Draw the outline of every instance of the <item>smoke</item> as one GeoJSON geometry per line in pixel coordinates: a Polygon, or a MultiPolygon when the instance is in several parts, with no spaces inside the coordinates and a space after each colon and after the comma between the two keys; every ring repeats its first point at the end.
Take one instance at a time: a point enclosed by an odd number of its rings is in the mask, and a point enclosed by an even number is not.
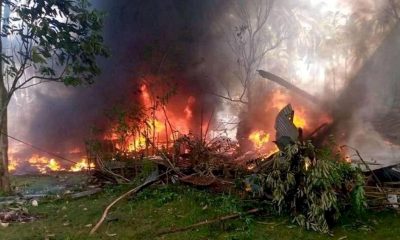
{"type": "MultiPolygon", "coordinates": [[[[200,128],[200,109],[205,118],[210,116],[212,111],[217,111],[218,100],[208,95],[211,89],[211,82],[204,73],[204,61],[211,61],[201,56],[201,49],[205,49],[210,38],[209,27],[212,21],[207,13],[211,8],[224,6],[223,2],[217,4],[213,1],[181,1],[177,0],[155,1],[135,1],[129,0],[111,1],[93,0],[94,7],[106,12],[104,35],[106,45],[110,47],[112,56],[107,59],[99,59],[102,73],[96,80],[95,84],[89,86],[67,87],[60,84],[50,84],[33,87],[17,93],[9,108],[9,134],[52,152],[57,153],[75,160],[85,154],[84,141],[90,134],[90,130],[93,125],[107,127],[104,112],[116,105],[126,106],[138,100],[138,92],[141,81],[146,80],[146,75],[162,73],[173,79],[165,79],[172,85],[177,85],[177,96],[172,97],[169,104],[171,109],[183,110],[189,97],[195,97],[192,128],[200,128]]],[[[11,153],[13,157],[24,160],[29,158],[36,150],[11,140],[11,153]]]]}
{"type": "MultiPolygon", "coordinates": [[[[9,134],[53,152],[75,160],[85,154],[84,140],[89,137],[91,127],[95,125],[108,128],[104,112],[116,105],[128,106],[138,102],[140,83],[156,76],[158,81],[153,88],[177,86],[177,94],[170,99],[167,107],[177,115],[182,114],[189,98],[194,98],[191,128],[196,132],[200,128],[201,114],[207,120],[214,111],[214,127],[220,127],[223,122],[236,123],[243,121],[245,138],[250,130],[259,129],[273,132],[273,122],[280,106],[271,104],[278,91],[287,96],[291,93],[254,74],[254,90],[252,95],[256,108],[250,115],[242,105],[223,100],[217,94],[226,96],[226,90],[230,89],[232,96],[238,96],[242,87],[238,78],[238,61],[229,44],[235,31],[242,23],[237,16],[237,6],[232,1],[194,0],[144,0],[92,0],[95,7],[106,12],[104,35],[105,41],[110,48],[112,56],[107,59],[99,59],[102,73],[92,86],[67,87],[59,84],[40,85],[17,93],[9,108],[10,125],[9,134]]],[[[339,136],[345,131],[345,141],[364,152],[373,159],[385,162],[389,151],[394,161],[398,154],[397,146],[386,147],[385,140],[398,144],[394,131],[386,126],[397,127],[396,123],[386,124],[384,118],[393,118],[391,111],[397,105],[397,71],[395,65],[400,59],[397,49],[400,32],[397,27],[362,69],[364,54],[379,45],[390,24],[375,32],[364,26],[370,26],[371,12],[378,11],[384,13],[387,5],[373,3],[376,1],[286,0],[276,1],[263,36],[263,41],[274,41],[273,31],[285,33],[283,43],[268,54],[258,67],[276,73],[302,88],[328,102],[339,101],[335,108],[335,117],[341,121],[337,127],[339,136]],[[363,24],[352,24],[356,16],[363,24]],[[342,45],[344,40],[350,47],[342,45]],[[384,156],[375,157],[378,152],[384,156]]],[[[321,113],[312,105],[297,96],[284,97],[283,103],[292,103],[297,112],[308,116],[308,125],[313,126],[320,122],[321,113]]],[[[37,151],[11,140],[11,156],[20,159],[27,159],[37,151]]],[[[237,129],[232,124],[221,128],[225,134],[234,137],[237,129]]],[[[264,1],[236,1],[251,7],[250,15],[256,16],[256,10],[251,5],[264,1]]]]}
{"type": "Polygon", "coordinates": [[[367,60],[365,64],[350,83],[339,98],[335,111],[337,114],[336,118],[340,123],[337,127],[337,131],[339,135],[344,136],[350,146],[356,147],[369,161],[375,161],[383,166],[398,163],[400,156],[400,138],[399,125],[400,113],[399,109],[400,103],[400,98],[398,94],[400,87],[399,82],[400,71],[396,65],[400,60],[400,50],[398,47],[400,43],[400,26],[397,24],[372,56],[367,60]]]}

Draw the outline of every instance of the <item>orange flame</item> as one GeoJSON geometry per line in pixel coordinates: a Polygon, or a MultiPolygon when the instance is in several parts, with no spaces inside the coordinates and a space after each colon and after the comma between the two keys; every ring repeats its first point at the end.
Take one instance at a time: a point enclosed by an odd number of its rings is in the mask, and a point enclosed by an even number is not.
{"type": "Polygon", "coordinates": [[[306,122],[305,118],[304,118],[301,116],[299,116],[295,114],[293,120],[294,125],[298,128],[304,128],[306,126],[306,122]]]}
{"type": "Polygon", "coordinates": [[[255,148],[259,149],[263,147],[263,145],[264,145],[269,142],[270,136],[270,134],[263,132],[265,131],[259,130],[261,131],[255,131],[250,134],[248,139],[254,144],[255,148]]]}
{"type": "MultiPolygon", "coordinates": [[[[146,147],[146,137],[142,135],[141,135],[130,139],[129,141],[127,150],[131,152],[145,149],[146,147]]],[[[156,119],[153,119],[148,125],[149,127],[148,132],[148,136],[151,141],[153,134],[158,138],[158,134],[164,133],[165,129],[165,125],[156,119]]],[[[121,148],[118,145],[117,148],[121,148]]]]}
{"type": "Polygon", "coordinates": [[[52,171],[58,171],[62,170],[62,169],[59,163],[54,160],[55,159],[50,159],[49,164],[48,162],[47,167],[52,171]]]}
{"type": "MultiPolygon", "coordinates": [[[[60,162],[55,159],[42,156],[35,154],[28,159],[28,163],[33,167],[37,169],[37,171],[43,174],[50,173],[48,172],[67,171],[76,172],[84,170],[91,168],[95,167],[96,166],[92,163],[89,165],[86,159],[83,159],[79,162],[70,167],[69,169],[64,167],[60,162]]],[[[20,166],[20,162],[12,158],[11,157],[9,164],[9,170],[10,172],[14,172],[19,169],[17,168],[20,166]]]]}
{"type": "Polygon", "coordinates": [[[195,98],[192,96],[190,96],[187,101],[187,104],[184,110],[185,116],[186,114],[186,119],[190,120],[193,116],[193,113],[192,108],[195,102],[195,98]]]}
{"type": "Polygon", "coordinates": [[[49,160],[48,158],[37,155],[33,155],[32,157],[28,159],[28,163],[29,162],[31,166],[35,167],[39,172],[43,174],[47,173],[48,169],[47,165],[49,164],[49,160]]]}
{"type": "Polygon", "coordinates": [[[10,158],[9,160],[8,169],[10,173],[15,172],[19,165],[19,163],[12,158],[10,158]]]}
{"type": "MultiPolygon", "coordinates": [[[[193,108],[196,101],[196,97],[189,96],[184,107],[178,110],[173,107],[175,111],[171,111],[167,106],[163,106],[155,110],[153,101],[157,99],[156,97],[152,97],[152,93],[146,84],[142,84],[140,87],[140,98],[143,105],[148,116],[151,116],[151,120],[148,120],[146,125],[139,131],[140,133],[135,136],[131,136],[127,141],[125,146],[120,146],[116,144],[116,149],[124,149],[130,152],[140,151],[146,149],[147,146],[151,148],[154,146],[149,144],[145,141],[147,136],[149,141],[154,141],[155,146],[165,146],[167,142],[173,142],[169,140],[176,139],[178,133],[188,133],[190,122],[193,117],[193,108]]],[[[116,140],[118,137],[114,134],[111,139],[116,140]]],[[[146,80],[150,80],[153,81],[154,79],[150,78],[146,80]]]]}
{"type": "MultiPolygon", "coordinates": [[[[331,118],[327,114],[319,112],[319,110],[313,110],[312,106],[304,105],[302,104],[302,100],[290,95],[289,93],[281,89],[275,89],[271,94],[269,98],[265,101],[265,107],[264,111],[267,116],[276,116],[282,108],[289,104],[291,104],[295,112],[293,122],[297,128],[301,128],[307,132],[311,130],[310,127],[314,126],[318,126],[323,123],[329,123],[331,118]]],[[[254,128],[248,137],[249,140],[253,143],[254,149],[270,154],[275,152],[278,150],[275,144],[270,141],[270,136],[275,133],[274,122],[275,117],[271,118],[265,118],[265,121],[259,122],[254,122],[254,128]]]]}
{"type": "Polygon", "coordinates": [[[73,172],[77,172],[85,170],[91,169],[95,167],[96,166],[92,163],[89,164],[87,160],[88,159],[81,159],[81,161],[76,163],[75,165],[71,166],[70,170],[69,171],[73,172]]]}

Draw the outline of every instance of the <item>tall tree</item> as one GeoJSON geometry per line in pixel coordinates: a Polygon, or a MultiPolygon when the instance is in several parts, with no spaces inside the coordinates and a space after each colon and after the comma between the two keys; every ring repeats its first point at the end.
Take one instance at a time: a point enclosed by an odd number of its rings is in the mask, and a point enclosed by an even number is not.
{"type": "Polygon", "coordinates": [[[73,86],[92,83],[96,75],[101,72],[96,62],[97,56],[107,56],[108,52],[103,43],[102,33],[103,21],[103,14],[92,9],[88,0],[0,0],[1,33],[0,50],[0,131],[0,188],[6,192],[10,191],[8,164],[7,109],[11,99],[16,91],[48,82],[58,82],[73,86]]]}
{"type": "Polygon", "coordinates": [[[224,89],[224,93],[215,95],[223,99],[233,103],[238,103],[243,106],[237,132],[237,137],[242,150],[247,150],[253,146],[249,140],[251,116],[253,111],[257,106],[257,95],[261,92],[256,87],[257,74],[256,70],[265,62],[266,58],[272,51],[277,49],[287,37],[286,26],[281,24],[272,24],[279,21],[274,18],[272,13],[276,4],[274,0],[259,0],[249,1],[237,0],[232,3],[233,7],[233,12],[228,22],[232,21],[235,25],[233,33],[229,33],[228,44],[232,52],[236,62],[236,67],[234,75],[238,81],[238,88],[231,88],[230,83],[222,83],[224,89]]]}

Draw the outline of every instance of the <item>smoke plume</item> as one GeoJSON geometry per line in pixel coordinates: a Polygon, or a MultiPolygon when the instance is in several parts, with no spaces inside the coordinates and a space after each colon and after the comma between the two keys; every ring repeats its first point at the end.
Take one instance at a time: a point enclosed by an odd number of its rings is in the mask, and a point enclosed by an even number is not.
{"type": "MultiPolygon", "coordinates": [[[[169,100],[168,107],[175,115],[182,114],[189,101],[193,110],[190,126],[191,130],[198,132],[201,125],[201,117],[205,122],[214,113],[213,124],[217,129],[222,123],[229,124],[222,132],[234,138],[238,129],[246,139],[250,131],[261,130],[274,134],[273,123],[279,108],[290,102],[298,113],[305,117],[310,131],[324,119],[324,112],[313,104],[295,96],[290,92],[254,74],[252,99],[256,108],[246,112],[242,104],[231,102],[216,95],[225,95],[228,88],[236,98],[242,87],[237,78],[239,60],[232,50],[229,41],[243,23],[237,16],[239,3],[252,9],[249,14],[256,17],[258,11],[251,6],[264,1],[162,0],[120,0],[116,1],[92,0],[94,7],[106,12],[104,34],[105,42],[110,48],[112,57],[105,59],[99,59],[102,71],[95,84],[90,86],[68,87],[58,84],[49,84],[27,89],[17,93],[10,106],[10,134],[40,147],[74,160],[85,154],[84,140],[89,137],[91,126],[101,126],[107,129],[106,111],[114,106],[128,106],[138,102],[141,84],[153,78],[158,78],[155,88],[176,87],[176,95],[169,100]],[[239,123],[239,129],[228,127],[239,123]]],[[[282,76],[301,88],[321,98],[327,106],[333,106],[334,118],[338,121],[336,135],[345,136],[343,140],[378,161],[391,162],[397,159],[399,139],[393,129],[397,129],[396,115],[392,111],[398,109],[398,71],[395,65],[400,59],[399,43],[400,31],[397,26],[381,45],[381,41],[394,23],[387,23],[379,32],[370,30],[371,11],[385,12],[387,5],[377,4],[372,1],[285,0],[276,2],[267,23],[263,41],[275,41],[274,31],[283,34],[282,43],[267,55],[258,67],[282,76]],[[361,55],[380,45],[375,54],[369,55],[366,63],[359,61],[361,55]],[[341,41],[347,41],[349,48],[343,48],[341,41]],[[365,25],[353,24],[355,18],[365,25]],[[343,36],[344,40],[334,41],[343,36]]],[[[12,141],[10,154],[23,162],[37,151],[12,141]]]]}

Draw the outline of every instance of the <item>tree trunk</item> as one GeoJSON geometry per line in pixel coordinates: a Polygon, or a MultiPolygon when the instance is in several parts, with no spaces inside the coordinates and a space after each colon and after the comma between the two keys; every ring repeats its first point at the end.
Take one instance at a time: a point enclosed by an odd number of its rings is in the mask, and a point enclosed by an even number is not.
{"type": "MultiPolygon", "coordinates": [[[[8,97],[8,93],[4,82],[3,73],[3,62],[0,58],[0,132],[0,186],[2,191],[7,193],[11,191],[9,176],[8,167],[8,135],[7,137],[8,130],[7,126],[8,121],[7,116],[7,109],[9,100],[8,97]]],[[[0,0],[0,19],[3,18],[2,12],[3,14],[3,2],[4,1],[0,0]]],[[[0,53],[2,53],[2,42],[0,38],[0,53]]],[[[0,20],[1,22],[0,28],[4,27],[3,26],[3,20],[0,20]]]]}
{"type": "Polygon", "coordinates": [[[253,79],[251,79],[251,70],[247,69],[245,71],[245,81],[248,85],[246,86],[247,88],[246,96],[247,104],[246,108],[243,109],[239,116],[240,122],[238,125],[236,136],[237,139],[240,147],[240,152],[245,153],[253,149],[253,143],[249,140],[249,136],[254,129],[252,129],[252,125],[253,119],[252,119],[254,108],[254,101],[252,91],[252,83],[253,79]]]}
{"type": "MultiPolygon", "coordinates": [[[[4,106],[2,110],[3,112],[2,117],[0,123],[0,132],[1,130],[0,137],[0,186],[2,191],[7,193],[11,190],[9,177],[8,166],[8,138],[6,134],[7,134],[7,105],[4,106]]],[[[3,81],[1,81],[0,91],[1,105],[3,105],[4,101],[7,101],[7,93],[3,83],[3,81]]]]}

